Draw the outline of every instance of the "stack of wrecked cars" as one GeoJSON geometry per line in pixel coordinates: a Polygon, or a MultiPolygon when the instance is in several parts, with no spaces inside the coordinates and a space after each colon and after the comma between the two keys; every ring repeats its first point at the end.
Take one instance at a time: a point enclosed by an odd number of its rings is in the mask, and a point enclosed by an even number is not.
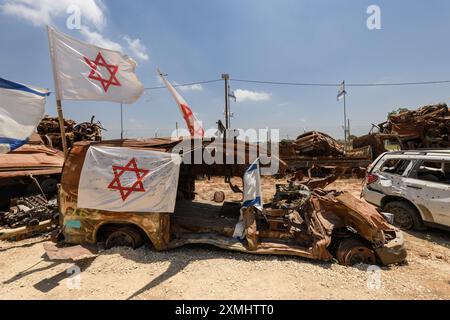
{"type": "Polygon", "coordinates": [[[315,131],[311,131],[298,136],[294,141],[286,140],[280,142],[280,158],[287,163],[289,170],[293,172],[297,172],[305,174],[312,169],[315,176],[320,177],[330,176],[338,168],[345,169],[339,174],[347,176],[351,176],[364,177],[366,169],[372,161],[372,151],[370,146],[365,146],[351,150],[345,150],[344,146],[330,136],[324,133],[315,131]]]}
{"type": "MultiPolygon", "coordinates": [[[[287,255],[329,261],[336,259],[342,264],[349,265],[360,263],[387,265],[404,261],[406,256],[402,232],[390,224],[375,208],[345,192],[311,189],[296,181],[274,186],[272,201],[258,208],[255,202],[223,202],[205,201],[196,196],[195,181],[201,177],[222,176],[229,182],[232,177],[242,177],[255,167],[255,160],[259,155],[261,172],[276,174],[271,169],[284,170],[286,164],[275,156],[261,155],[261,147],[235,139],[206,139],[185,138],[177,140],[161,138],[145,140],[118,140],[98,142],[79,142],[74,144],[64,165],[59,193],[59,231],[53,238],[59,242],[58,246],[46,249],[49,256],[66,257],[63,244],[80,245],[86,246],[100,244],[107,248],[118,246],[129,246],[135,248],[147,243],[157,250],[166,250],[189,244],[206,244],[225,249],[254,254],[287,255]]],[[[244,180],[243,191],[256,186],[245,185],[244,180]]]]}
{"type": "Polygon", "coordinates": [[[386,121],[373,127],[369,134],[358,138],[353,141],[353,147],[358,148],[371,146],[374,160],[385,152],[392,151],[392,146],[394,146],[399,150],[436,149],[444,149],[450,147],[450,111],[446,104],[437,104],[435,105],[427,105],[415,110],[403,111],[390,115],[386,121]],[[374,132],[375,128],[379,132],[374,132]]]}

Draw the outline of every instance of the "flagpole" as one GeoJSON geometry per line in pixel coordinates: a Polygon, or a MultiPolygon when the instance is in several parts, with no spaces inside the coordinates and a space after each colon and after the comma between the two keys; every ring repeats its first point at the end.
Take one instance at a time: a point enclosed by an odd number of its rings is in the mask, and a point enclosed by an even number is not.
{"type": "Polygon", "coordinates": [[[344,150],[345,152],[347,149],[347,123],[346,106],[346,98],[345,83],[345,79],[343,82],[344,100],[344,135],[344,139],[345,143],[344,150]]]}
{"type": "Polygon", "coordinates": [[[48,38],[49,44],[49,48],[52,64],[53,75],[55,87],[56,105],[59,122],[61,138],[63,150],[65,158],[67,158],[68,152],[66,136],[65,129],[65,123],[63,115],[61,98],[59,82],[56,66],[57,62],[54,53],[54,49],[52,40],[52,36],[49,34],[53,31],[51,29],[48,25],[47,28],[48,38]]]}
{"type": "Polygon", "coordinates": [[[121,102],[120,106],[121,122],[121,139],[123,139],[123,105],[121,102]]]}

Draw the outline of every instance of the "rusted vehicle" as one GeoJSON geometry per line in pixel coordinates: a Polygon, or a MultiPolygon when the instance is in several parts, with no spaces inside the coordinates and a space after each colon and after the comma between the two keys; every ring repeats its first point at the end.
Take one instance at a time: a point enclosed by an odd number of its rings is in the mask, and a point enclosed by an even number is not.
{"type": "MultiPolygon", "coordinates": [[[[184,159],[180,166],[175,209],[171,212],[116,212],[78,207],[80,177],[90,149],[96,147],[112,147],[130,150],[153,151],[179,154],[179,144],[186,141],[159,138],[147,140],[123,140],[75,143],[69,154],[64,166],[59,194],[60,230],[58,240],[68,244],[81,245],[103,243],[106,248],[124,245],[136,248],[147,242],[156,250],[166,250],[189,244],[208,244],[225,249],[255,254],[289,255],[329,261],[335,258],[342,264],[370,263],[390,264],[405,261],[406,255],[402,233],[387,222],[375,208],[344,192],[310,189],[297,181],[275,186],[273,202],[265,204],[261,211],[250,205],[244,209],[241,202],[229,202],[219,203],[197,199],[195,189],[195,180],[202,176],[242,177],[253,165],[249,152],[260,147],[234,140],[200,140],[201,148],[207,152],[221,154],[224,160],[229,158],[228,147],[245,150],[245,154],[234,164],[205,163],[190,164],[184,159]],[[235,236],[239,224],[243,227],[244,235],[241,239],[235,236]]],[[[182,157],[194,157],[192,153],[184,152],[182,157]]],[[[280,165],[281,171],[285,165],[281,160],[280,165]]],[[[276,157],[271,157],[271,161],[277,161],[276,157]]]]}
{"type": "Polygon", "coordinates": [[[38,134],[34,134],[25,145],[7,154],[0,155],[0,210],[9,208],[10,200],[17,197],[23,197],[29,195],[41,194],[43,193],[50,197],[57,194],[57,185],[59,182],[62,169],[64,162],[64,155],[60,151],[44,145],[38,134]]]}
{"type": "Polygon", "coordinates": [[[280,158],[286,162],[290,171],[307,173],[311,168],[316,168],[315,172],[318,177],[326,177],[329,173],[327,169],[345,168],[341,175],[350,176],[364,177],[365,173],[365,169],[372,161],[372,151],[370,146],[365,145],[360,148],[355,148],[346,152],[343,146],[338,143],[335,139],[324,133],[313,131],[299,135],[295,141],[282,141],[280,144],[280,158]],[[326,168],[319,172],[318,168],[326,168]]]}
{"type": "Polygon", "coordinates": [[[353,141],[353,147],[358,148],[371,145],[373,153],[373,160],[388,151],[395,151],[391,148],[387,149],[386,146],[395,146],[397,150],[436,149],[450,148],[450,111],[446,104],[438,104],[424,106],[416,110],[406,111],[390,115],[386,121],[378,125],[374,125],[369,134],[358,138],[353,141]],[[374,128],[376,128],[378,132],[374,132],[374,128]]]}

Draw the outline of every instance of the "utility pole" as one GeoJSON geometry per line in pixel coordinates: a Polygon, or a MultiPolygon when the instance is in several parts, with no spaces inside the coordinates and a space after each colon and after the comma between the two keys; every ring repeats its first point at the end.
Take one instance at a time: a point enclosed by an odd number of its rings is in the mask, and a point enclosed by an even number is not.
{"type": "Polygon", "coordinates": [[[225,84],[225,128],[228,130],[230,126],[230,121],[229,102],[229,88],[228,84],[229,78],[229,74],[222,74],[222,79],[224,80],[225,84]]]}
{"type": "Polygon", "coordinates": [[[176,131],[176,135],[177,139],[179,136],[178,132],[179,128],[178,126],[178,122],[177,121],[175,125],[176,131]]]}
{"type": "Polygon", "coordinates": [[[123,132],[124,134],[123,129],[123,105],[121,102],[120,106],[121,122],[121,132],[120,136],[122,140],[123,138],[123,132]]]}

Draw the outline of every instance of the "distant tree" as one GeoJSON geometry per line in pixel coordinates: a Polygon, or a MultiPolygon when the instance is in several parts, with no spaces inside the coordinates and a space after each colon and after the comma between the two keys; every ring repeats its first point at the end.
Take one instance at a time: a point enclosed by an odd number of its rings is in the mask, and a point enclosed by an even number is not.
{"type": "Polygon", "coordinates": [[[390,116],[398,115],[402,113],[410,111],[408,108],[399,108],[396,110],[392,111],[388,114],[388,118],[392,117],[390,116]]]}

